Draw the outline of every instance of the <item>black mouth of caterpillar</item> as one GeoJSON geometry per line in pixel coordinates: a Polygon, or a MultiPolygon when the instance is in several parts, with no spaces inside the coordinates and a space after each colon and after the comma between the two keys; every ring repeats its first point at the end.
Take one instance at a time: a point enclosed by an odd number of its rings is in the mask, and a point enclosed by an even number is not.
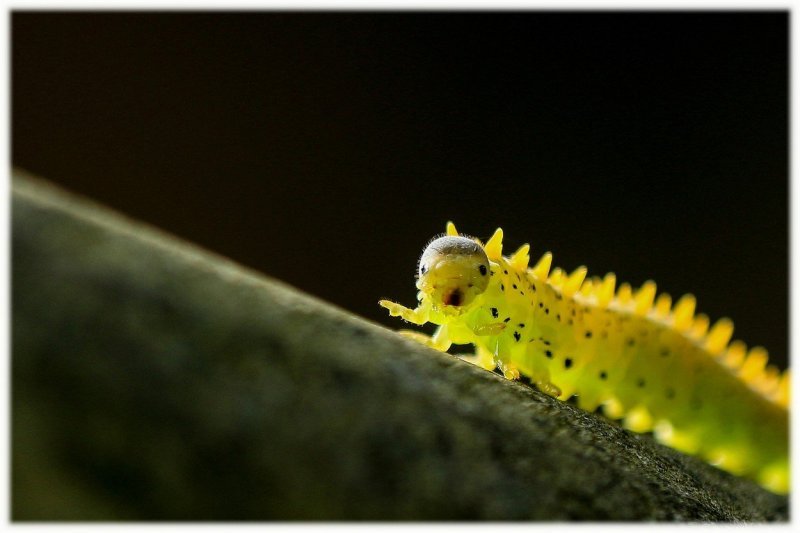
{"type": "Polygon", "coordinates": [[[445,294],[443,298],[443,304],[451,306],[460,306],[463,301],[464,297],[463,292],[459,289],[455,289],[450,292],[445,294]]]}

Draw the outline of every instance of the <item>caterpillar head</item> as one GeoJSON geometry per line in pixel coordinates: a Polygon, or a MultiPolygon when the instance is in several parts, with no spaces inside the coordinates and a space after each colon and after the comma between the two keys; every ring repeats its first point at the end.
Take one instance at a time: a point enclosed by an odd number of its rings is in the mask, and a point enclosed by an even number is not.
{"type": "Polygon", "coordinates": [[[431,302],[433,308],[449,314],[460,314],[474,301],[475,297],[484,292],[488,286],[490,275],[490,267],[489,260],[482,246],[470,238],[452,234],[449,230],[447,235],[437,238],[428,245],[420,258],[417,287],[431,302]]]}

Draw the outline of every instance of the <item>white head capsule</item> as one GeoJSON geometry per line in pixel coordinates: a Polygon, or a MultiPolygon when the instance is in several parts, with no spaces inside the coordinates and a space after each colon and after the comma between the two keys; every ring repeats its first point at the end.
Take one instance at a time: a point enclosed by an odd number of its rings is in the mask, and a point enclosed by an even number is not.
{"type": "Polygon", "coordinates": [[[475,297],[485,291],[489,283],[490,269],[489,261],[483,247],[476,242],[466,237],[448,235],[436,239],[429,244],[420,258],[417,288],[429,297],[434,308],[456,311],[461,311],[473,301],[475,297]]]}

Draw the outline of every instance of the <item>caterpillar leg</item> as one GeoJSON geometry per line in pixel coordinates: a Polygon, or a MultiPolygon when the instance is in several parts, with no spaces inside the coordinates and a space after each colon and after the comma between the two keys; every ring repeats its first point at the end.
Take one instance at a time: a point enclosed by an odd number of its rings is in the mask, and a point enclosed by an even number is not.
{"type": "MultiPolygon", "coordinates": [[[[544,375],[537,373],[538,377],[535,375],[531,381],[533,382],[537,389],[546,394],[555,398],[559,397],[561,394],[561,389],[549,380],[549,376],[546,372],[544,375]]],[[[500,368],[506,378],[512,380],[516,380],[520,378],[520,372],[518,368],[515,364],[508,362],[504,362],[499,357],[495,357],[494,361],[497,367],[500,368]]]]}
{"type": "Polygon", "coordinates": [[[518,380],[520,377],[520,373],[517,367],[511,363],[504,363],[500,358],[495,358],[495,363],[498,368],[502,371],[505,378],[511,380],[518,380]]]}
{"type": "Polygon", "coordinates": [[[506,379],[513,380],[518,380],[520,377],[520,373],[517,364],[513,363],[509,352],[506,347],[501,346],[501,341],[497,340],[494,351],[492,355],[494,365],[500,369],[506,379]]]}
{"type": "Polygon", "coordinates": [[[548,380],[538,380],[534,382],[534,383],[539,390],[552,397],[557,398],[561,395],[561,389],[552,383],[548,380]]]}
{"type": "Polygon", "coordinates": [[[494,356],[491,352],[480,345],[477,344],[475,354],[471,355],[460,355],[458,356],[468,362],[469,362],[486,370],[493,371],[496,366],[494,360],[494,356]]]}
{"type": "Polygon", "coordinates": [[[406,337],[414,340],[422,344],[440,351],[447,351],[452,344],[452,342],[449,337],[446,326],[439,326],[432,337],[420,332],[412,330],[400,330],[399,333],[406,337]]]}
{"type": "Polygon", "coordinates": [[[405,320],[414,324],[420,325],[425,324],[428,320],[428,314],[427,310],[420,307],[413,309],[408,308],[400,304],[387,300],[380,300],[379,305],[389,310],[390,316],[398,316],[405,320]]]}

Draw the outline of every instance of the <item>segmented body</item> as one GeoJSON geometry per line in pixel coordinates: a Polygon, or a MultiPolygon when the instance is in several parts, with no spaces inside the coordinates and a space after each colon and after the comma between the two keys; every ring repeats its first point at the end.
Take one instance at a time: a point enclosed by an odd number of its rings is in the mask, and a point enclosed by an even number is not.
{"type": "MultiPolygon", "coordinates": [[[[726,470],[755,479],[769,489],[782,494],[789,491],[788,430],[789,371],[782,375],[773,367],[767,367],[767,352],[761,347],[748,350],[742,341],[729,342],[734,327],[729,319],[721,319],[710,329],[706,315],[694,315],[695,299],[687,294],[674,305],[666,293],[656,298],[655,283],[648,282],[635,292],[625,283],[616,288],[614,274],[588,280],[583,266],[568,276],[558,268],[550,272],[551,255],[546,253],[535,267],[528,268],[528,244],[511,257],[502,257],[502,230],[498,230],[486,245],[473,238],[489,259],[487,287],[464,305],[447,305],[432,292],[436,282],[419,284],[419,306],[412,310],[387,301],[380,302],[394,314],[418,324],[430,322],[440,325],[433,338],[415,337],[440,350],[447,350],[451,344],[473,344],[476,349],[474,362],[490,370],[498,367],[512,380],[524,374],[543,391],[564,400],[575,394],[580,407],[590,411],[601,405],[609,418],[621,419],[624,426],[637,432],[653,431],[657,439],[677,449],[700,456],[726,470]]],[[[459,235],[451,223],[447,235],[459,235]]]]}

